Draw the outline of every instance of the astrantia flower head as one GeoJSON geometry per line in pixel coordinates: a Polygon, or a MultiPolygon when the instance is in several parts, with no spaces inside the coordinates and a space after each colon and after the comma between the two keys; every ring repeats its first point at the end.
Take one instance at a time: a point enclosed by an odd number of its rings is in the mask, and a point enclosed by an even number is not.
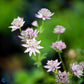
{"type": "Polygon", "coordinates": [[[21,32],[21,36],[18,37],[22,39],[22,41],[25,41],[29,39],[30,40],[31,39],[35,39],[33,38],[37,37],[38,31],[36,30],[31,29],[33,28],[27,28],[26,30],[21,32]]]}
{"type": "Polygon", "coordinates": [[[83,73],[83,67],[76,63],[72,63],[74,64],[71,64],[71,69],[74,74],[75,75],[80,78],[81,75],[82,77],[83,73]]]}
{"type": "Polygon", "coordinates": [[[22,46],[28,48],[23,52],[25,53],[29,52],[29,56],[33,55],[32,54],[33,52],[34,56],[36,56],[36,52],[39,53],[41,52],[37,49],[42,49],[43,47],[39,45],[41,41],[37,41],[34,39],[30,39],[32,40],[27,40],[25,45],[24,43],[22,46]]]}
{"type": "Polygon", "coordinates": [[[55,27],[53,32],[56,33],[64,33],[65,29],[63,26],[57,25],[56,28],[55,27]]]}
{"type": "Polygon", "coordinates": [[[55,50],[61,50],[66,48],[66,44],[64,42],[60,41],[56,41],[56,42],[52,44],[52,48],[55,50]]]}
{"type": "Polygon", "coordinates": [[[56,77],[56,82],[69,83],[68,77],[69,73],[68,71],[67,74],[64,70],[64,72],[59,71],[57,76],[56,77]]]}
{"type": "Polygon", "coordinates": [[[81,65],[84,71],[84,62],[83,61],[79,63],[80,67],[81,65]]]}
{"type": "Polygon", "coordinates": [[[43,67],[48,69],[47,72],[54,71],[55,69],[59,69],[61,67],[59,65],[62,63],[57,61],[59,60],[52,61],[54,60],[48,60],[47,65],[43,67]]]}
{"type": "Polygon", "coordinates": [[[50,10],[46,9],[47,8],[43,8],[37,12],[39,13],[37,14],[36,15],[37,18],[42,18],[43,20],[47,19],[51,19],[49,18],[55,13],[51,13],[50,10]]]}
{"type": "Polygon", "coordinates": [[[13,25],[8,27],[13,29],[10,31],[14,31],[22,27],[24,23],[23,18],[19,17],[15,19],[14,19],[12,23],[10,24],[13,25]]]}
{"type": "Polygon", "coordinates": [[[37,27],[38,25],[37,21],[33,21],[32,24],[33,26],[37,27]]]}

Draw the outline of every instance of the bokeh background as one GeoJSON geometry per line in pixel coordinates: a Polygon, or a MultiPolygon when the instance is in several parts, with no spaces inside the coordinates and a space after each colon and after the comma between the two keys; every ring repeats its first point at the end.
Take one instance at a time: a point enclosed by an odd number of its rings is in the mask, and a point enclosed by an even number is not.
{"type": "MultiPolygon", "coordinates": [[[[33,22],[31,21],[38,20],[40,24],[41,23],[41,19],[37,19],[35,16],[36,13],[42,8],[47,8],[53,12],[55,13],[50,20],[46,20],[43,27],[44,27],[45,31],[42,34],[42,46],[46,47],[41,51],[46,54],[45,57],[46,57],[43,61],[42,59],[42,64],[45,65],[47,61],[47,60],[51,59],[55,60],[56,58],[59,59],[58,56],[58,54],[51,48],[52,42],[55,42],[57,38],[57,34],[53,34],[53,29],[54,29],[56,25],[62,25],[66,28],[66,32],[65,33],[61,35],[61,39],[67,44],[67,48],[63,51],[62,56],[64,62],[66,67],[67,67],[67,70],[70,70],[70,63],[77,61],[77,62],[84,61],[84,0],[0,0],[0,82],[1,80],[1,78],[5,78],[6,82],[6,84],[62,84],[60,83],[56,83],[52,73],[46,73],[50,75],[50,77],[45,77],[44,73],[35,65],[34,66],[34,61],[27,55],[29,54],[24,54],[25,47],[24,49],[21,45],[21,43],[22,43],[18,37],[19,33],[19,30],[14,31],[16,32],[11,32],[11,30],[7,27],[10,26],[13,19],[17,17],[18,16],[23,17],[25,21],[25,23],[22,29],[26,29],[28,27],[32,27],[31,23],[33,22]]],[[[76,77],[74,77],[70,84],[84,84],[84,78],[83,76],[80,80],[76,77]]],[[[0,83],[1,84],[3,83],[0,83]]]]}

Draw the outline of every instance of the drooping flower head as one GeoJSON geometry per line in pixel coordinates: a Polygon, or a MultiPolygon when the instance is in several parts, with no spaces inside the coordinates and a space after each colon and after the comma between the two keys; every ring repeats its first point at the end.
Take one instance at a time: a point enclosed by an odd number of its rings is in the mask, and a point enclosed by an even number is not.
{"type": "Polygon", "coordinates": [[[54,60],[48,60],[47,65],[43,67],[48,69],[47,72],[50,72],[56,70],[54,69],[59,69],[61,67],[59,65],[62,63],[57,61],[59,60],[52,61],[54,60]]]}
{"type": "Polygon", "coordinates": [[[27,40],[25,45],[24,43],[22,46],[28,48],[23,52],[25,53],[29,52],[29,56],[33,55],[32,54],[33,52],[34,56],[36,56],[36,52],[39,53],[41,52],[37,49],[42,49],[43,47],[39,45],[41,41],[37,41],[34,39],[30,39],[32,40],[27,40]]]}
{"type": "Polygon", "coordinates": [[[65,29],[63,26],[57,25],[56,28],[55,27],[53,33],[64,33],[65,29]]]}
{"type": "Polygon", "coordinates": [[[24,23],[23,18],[19,17],[16,18],[16,20],[15,18],[11,24],[11,25],[13,25],[8,27],[13,29],[10,31],[14,31],[22,27],[24,23]]]}
{"type": "Polygon", "coordinates": [[[56,77],[56,82],[69,83],[69,79],[68,78],[69,72],[66,73],[65,71],[63,72],[59,71],[57,76],[56,77]]]}
{"type": "Polygon", "coordinates": [[[83,75],[83,67],[76,63],[72,63],[74,64],[71,64],[71,69],[74,74],[75,75],[79,78],[81,78],[79,77],[83,75]]]}
{"type": "Polygon", "coordinates": [[[56,41],[56,42],[52,44],[52,48],[55,50],[61,50],[66,48],[66,44],[64,42],[60,41],[56,41]]]}
{"type": "Polygon", "coordinates": [[[33,21],[32,24],[33,26],[37,27],[38,25],[37,21],[33,21]]]}
{"type": "Polygon", "coordinates": [[[81,65],[84,71],[84,62],[83,61],[79,63],[80,67],[81,65]]]}
{"type": "Polygon", "coordinates": [[[51,13],[50,10],[46,9],[47,8],[43,8],[37,12],[39,13],[37,14],[36,15],[37,18],[42,18],[43,20],[50,19],[50,17],[55,13],[51,13]]]}
{"type": "Polygon", "coordinates": [[[25,41],[29,39],[29,40],[32,39],[36,38],[38,33],[38,31],[36,30],[31,29],[33,28],[27,28],[27,29],[21,32],[21,36],[18,37],[22,39],[22,41],[25,41]]]}

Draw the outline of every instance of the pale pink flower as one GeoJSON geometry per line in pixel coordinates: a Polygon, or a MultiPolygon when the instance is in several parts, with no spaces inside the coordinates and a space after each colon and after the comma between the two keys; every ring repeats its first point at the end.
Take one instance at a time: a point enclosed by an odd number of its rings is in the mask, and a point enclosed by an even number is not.
{"type": "Polygon", "coordinates": [[[42,49],[43,47],[39,45],[41,41],[37,41],[34,39],[30,39],[32,40],[28,40],[27,39],[26,44],[22,44],[22,46],[28,48],[23,52],[25,53],[29,52],[29,56],[33,55],[32,54],[33,52],[34,56],[36,56],[36,52],[39,53],[41,52],[37,49],[42,49]]]}
{"type": "Polygon", "coordinates": [[[37,21],[33,21],[32,24],[33,26],[37,27],[38,25],[37,21]]]}
{"type": "Polygon", "coordinates": [[[65,29],[63,26],[57,25],[56,28],[55,27],[53,32],[56,33],[64,33],[65,29]]]}
{"type": "Polygon", "coordinates": [[[43,20],[50,19],[52,19],[50,17],[55,13],[51,13],[50,10],[46,9],[47,8],[43,8],[37,12],[39,13],[37,14],[36,15],[37,18],[42,18],[43,20]]]}
{"type": "Polygon", "coordinates": [[[10,31],[14,31],[22,27],[24,23],[23,18],[19,17],[16,18],[16,20],[15,18],[11,24],[11,25],[13,25],[8,27],[13,29],[10,31]]]}
{"type": "Polygon", "coordinates": [[[38,33],[38,31],[36,30],[31,29],[33,28],[27,28],[27,29],[21,32],[21,36],[18,37],[22,39],[22,41],[25,41],[29,39],[29,40],[32,39],[36,38],[38,33]]]}
{"type": "Polygon", "coordinates": [[[74,64],[71,64],[71,69],[74,74],[75,75],[79,78],[81,78],[79,77],[83,75],[83,67],[76,63],[72,63],[74,64]]]}
{"type": "Polygon", "coordinates": [[[52,44],[52,48],[55,50],[61,50],[66,48],[66,44],[64,42],[60,41],[56,41],[56,42],[52,44]]]}
{"type": "Polygon", "coordinates": [[[81,65],[84,71],[84,62],[83,61],[79,63],[80,67],[81,65]]]}
{"type": "Polygon", "coordinates": [[[59,65],[62,63],[57,61],[59,60],[52,61],[54,60],[48,60],[47,65],[43,67],[48,69],[47,72],[50,72],[56,70],[54,69],[59,69],[61,67],[59,65]]]}
{"type": "Polygon", "coordinates": [[[59,71],[57,76],[56,77],[56,82],[69,83],[69,79],[68,78],[69,72],[66,73],[65,71],[63,72],[59,71]]]}

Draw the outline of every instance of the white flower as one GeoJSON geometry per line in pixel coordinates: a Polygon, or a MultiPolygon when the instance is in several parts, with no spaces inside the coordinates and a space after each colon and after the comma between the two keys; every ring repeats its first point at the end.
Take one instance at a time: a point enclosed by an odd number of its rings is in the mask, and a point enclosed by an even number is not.
{"type": "Polygon", "coordinates": [[[36,15],[37,18],[42,18],[43,20],[47,19],[51,19],[49,18],[55,13],[51,13],[50,10],[46,9],[47,8],[43,8],[37,12],[39,13],[37,14],[36,15]]]}
{"type": "Polygon", "coordinates": [[[74,63],[71,65],[71,69],[74,74],[78,77],[80,78],[81,75],[82,77],[83,73],[83,67],[76,63],[74,63]]]}
{"type": "Polygon", "coordinates": [[[41,52],[37,49],[42,49],[43,47],[39,45],[41,41],[37,41],[34,39],[30,39],[32,40],[28,40],[27,39],[26,44],[21,45],[27,48],[24,52],[25,53],[29,52],[29,56],[33,55],[32,54],[33,52],[34,56],[36,56],[36,52],[39,53],[41,52]]]}
{"type": "Polygon", "coordinates": [[[21,36],[19,36],[20,40],[21,38],[23,42],[24,41],[36,38],[38,33],[38,31],[36,30],[31,29],[33,28],[27,28],[27,29],[21,32],[21,36]]]}
{"type": "Polygon", "coordinates": [[[54,71],[55,69],[59,69],[60,68],[59,64],[60,66],[61,62],[58,62],[58,59],[54,61],[52,60],[48,60],[47,65],[46,65],[43,67],[48,69],[47,72],[54,71]]]}
{"type": "Polygon", "coordinates": [[[14,19],[12,23],[10,24],[13,25],[8,27],[13,29],[10,31],[14,31],[22,27],[24,23],[23,18],[19,17],[15,19],[14,19]]]}
{"type": "Polygon", "coordinates": [[[65,29],[63,26],[57,25],[56,28],[55,27],[53,33],[64,33],[65,29]]]}
{"type": "Polygon", "coordinates": [[[59,71],[57,76],[56,74],[56,82],[69,83],[69,77],[68,79],[69,72],[64,72],[66,71],[62,72],[60,71],[59,71]]]}
{"type": "Polygon", "coordinates": [[[56,42],[52,44],[52,48],[55,50],[61,50],[66,48],[66,44],[64,42],[60,41],[56,41],[56,42]]]}

